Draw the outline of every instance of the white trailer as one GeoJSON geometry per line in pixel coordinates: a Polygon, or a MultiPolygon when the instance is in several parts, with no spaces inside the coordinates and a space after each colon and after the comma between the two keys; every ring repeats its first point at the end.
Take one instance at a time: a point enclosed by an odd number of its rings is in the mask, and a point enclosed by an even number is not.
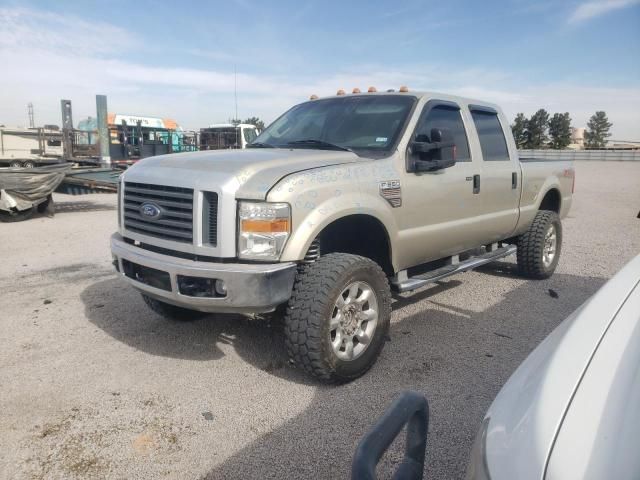
{"type": "Polygon", "coordinates": [[[21,167],[32,168],[37,166],[60,162],[63,158],[62,131],[50,128],[18,128],[0,127],[0,166],[21,167]]]}

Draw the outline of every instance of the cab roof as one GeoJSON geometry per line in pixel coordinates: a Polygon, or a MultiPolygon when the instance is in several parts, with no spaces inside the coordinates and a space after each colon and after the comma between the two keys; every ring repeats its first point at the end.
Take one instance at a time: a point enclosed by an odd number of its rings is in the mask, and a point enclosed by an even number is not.
{"type": "Polygon", "coordinates": [[[493,103],[476,99],[437,92],[429,91],[415,91],[401,92],[397,91],[393,91],[350,93],[346,93],[339,95],[335,95],[320,97],[309,101],[325,100],[331,98],[344,98],[357,97],[380,96],[412,96],[420,100],[424,98],[428,100],[433,99],[449,101],[454,102],[461,106],[470,106],[468,105],[487,107],[500,112],[501,110],[499,106],[493,103]]]}

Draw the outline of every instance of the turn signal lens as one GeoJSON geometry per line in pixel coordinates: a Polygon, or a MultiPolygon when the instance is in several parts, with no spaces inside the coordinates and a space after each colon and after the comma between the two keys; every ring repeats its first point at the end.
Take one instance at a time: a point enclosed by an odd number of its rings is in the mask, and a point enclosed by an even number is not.
{"type": "Polygon", "coordinates": [[[287,219],[259,220],[247,219],[245,220],[241,220],[241,231],[249,233],[281,233],[283,232],[288,233],[290,230],[289,220],[287,219]]]}

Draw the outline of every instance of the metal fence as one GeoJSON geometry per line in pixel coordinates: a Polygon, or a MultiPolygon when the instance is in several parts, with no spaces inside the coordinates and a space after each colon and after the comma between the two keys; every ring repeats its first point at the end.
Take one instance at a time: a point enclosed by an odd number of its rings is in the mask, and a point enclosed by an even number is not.
{"type": "Polygon", "coordinates": [[[526,150],[518,150],[520,157],[533,157],[537,159],[556,160],[593,161],[640,161],[640,150],[574,150],[530,149],[526,150]]]}

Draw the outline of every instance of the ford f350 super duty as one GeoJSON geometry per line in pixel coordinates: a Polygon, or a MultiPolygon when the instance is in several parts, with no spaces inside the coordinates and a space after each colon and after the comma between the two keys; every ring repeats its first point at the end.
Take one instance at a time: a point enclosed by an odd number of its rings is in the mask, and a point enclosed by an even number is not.
{"type": "Polygon", "coordinates": [[[517,252],[517,265],[521,276],[538,279],[550,277],[558,263],[562,241],[561,219],[567,215],[572,201],[574,170],[571,163],[519,159],[507,119],[497,105],[447,95],[411,92],[404,88],[397,92],[344,94],[311,100],[294,106],[265,129],[247,150],[182,153],[144,159],[122,174],[119,192],[119,230],[110,240],[116,270],[140,292],[150,309],[169,318],[187,318],[206,312],[229,312],[255,315],[275,311],[284,315],[284,329],[289,357],[309,373],[325,381],[345,382],[364,374],[376,360],[388,334],[391,311],[391,290],[405,292],[517,252]]]}

